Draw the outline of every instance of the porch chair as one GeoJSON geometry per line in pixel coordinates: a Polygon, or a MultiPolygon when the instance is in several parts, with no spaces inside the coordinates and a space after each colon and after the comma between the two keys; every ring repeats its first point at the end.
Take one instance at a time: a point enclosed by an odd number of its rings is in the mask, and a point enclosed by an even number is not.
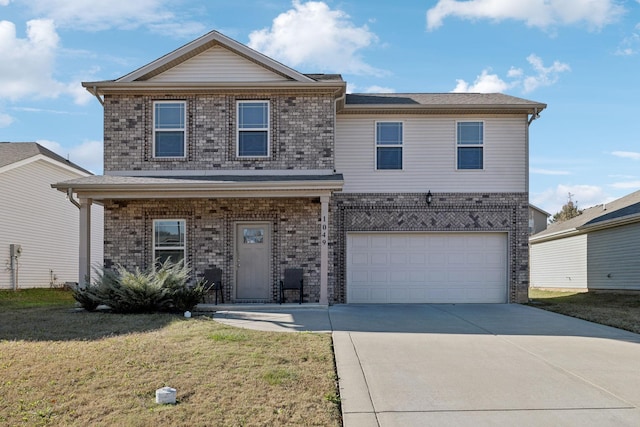
{"type": "Polygon", "coordinates": [[[224,305],[224,290],[222,282],[222,270],[219,268],[212,268],[204,270],[204,279],[206,282],[205,287],[209,287],[208,290],[215,292],[215,304],[218,305],[218,294],[220,294],[221,301],[224,305]]]}
{"type": "Polygon", "coordinates": [[[297,290],[299,294],[299,304],[302,304],[303,294],[303,269],[299,268],[287,268],[284,272],[284,280],[280,280],[280,299],[279,303],[282,304],[285,300],[284,291],[289,290],[297,290]]]}

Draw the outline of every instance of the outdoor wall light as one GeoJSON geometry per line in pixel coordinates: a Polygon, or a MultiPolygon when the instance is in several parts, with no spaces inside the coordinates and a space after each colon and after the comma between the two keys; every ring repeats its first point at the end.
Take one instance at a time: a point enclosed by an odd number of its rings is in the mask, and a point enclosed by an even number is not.
{"type": "Polygon", "coordinates": [[[426,201],[427,205],[430,205],[432,201],[432,194],[429,190],[426,196],[426,201]]]}

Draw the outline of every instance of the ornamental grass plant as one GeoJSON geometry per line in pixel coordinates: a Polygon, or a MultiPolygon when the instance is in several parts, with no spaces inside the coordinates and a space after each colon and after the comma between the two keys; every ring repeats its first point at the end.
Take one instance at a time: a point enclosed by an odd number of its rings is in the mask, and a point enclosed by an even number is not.
{"type": "Polygon", "coordinates": [[[190,283],[191,268],[183,262],[173,263],[168,260],[158,266],[154,266],[146,270],[137,269],[130,271],[118,264],[114,269],[103,268],[96,270],[97,276],[95,281],[83,287],[78,286],[73,291],[73,296],[80,305],[88,311],[92,311],[101,305],[107,306],[115,313],[141,313],[183,311],[192,310],[202,299],[207,289],[206,284],[202,281],[194,284],[190,283]]]}

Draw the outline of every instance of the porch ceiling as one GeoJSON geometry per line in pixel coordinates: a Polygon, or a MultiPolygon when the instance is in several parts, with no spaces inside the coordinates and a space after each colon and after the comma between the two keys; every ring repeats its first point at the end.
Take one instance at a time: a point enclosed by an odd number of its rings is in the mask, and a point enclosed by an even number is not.
{"type": "Polygon", "coordinates": [[[224,175],[167,177],[121,176],[106,175],[102,176],[91,176],[52,184],[52,188],[66,193],[70,191],[82,198],[90,198],[95,200],[116,199],[197,198],[258,198],[281,197],[320,197],[342,189],[344,182],[342,174],[324,175],[238,175],[234,176],[224,175]]]}

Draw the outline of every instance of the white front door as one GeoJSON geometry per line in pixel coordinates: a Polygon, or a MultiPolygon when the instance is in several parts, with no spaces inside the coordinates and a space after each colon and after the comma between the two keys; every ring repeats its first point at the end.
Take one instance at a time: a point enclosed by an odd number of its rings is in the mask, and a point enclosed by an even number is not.
{"type": "Polygon", "coordinates": [[[242,300],[271,300],[271,270],[270,266],[271,260],[271,224],[267,222],[249,222],[236,224],[236,253],[235,257],[236,275],[236,298],[242,300]]]}

